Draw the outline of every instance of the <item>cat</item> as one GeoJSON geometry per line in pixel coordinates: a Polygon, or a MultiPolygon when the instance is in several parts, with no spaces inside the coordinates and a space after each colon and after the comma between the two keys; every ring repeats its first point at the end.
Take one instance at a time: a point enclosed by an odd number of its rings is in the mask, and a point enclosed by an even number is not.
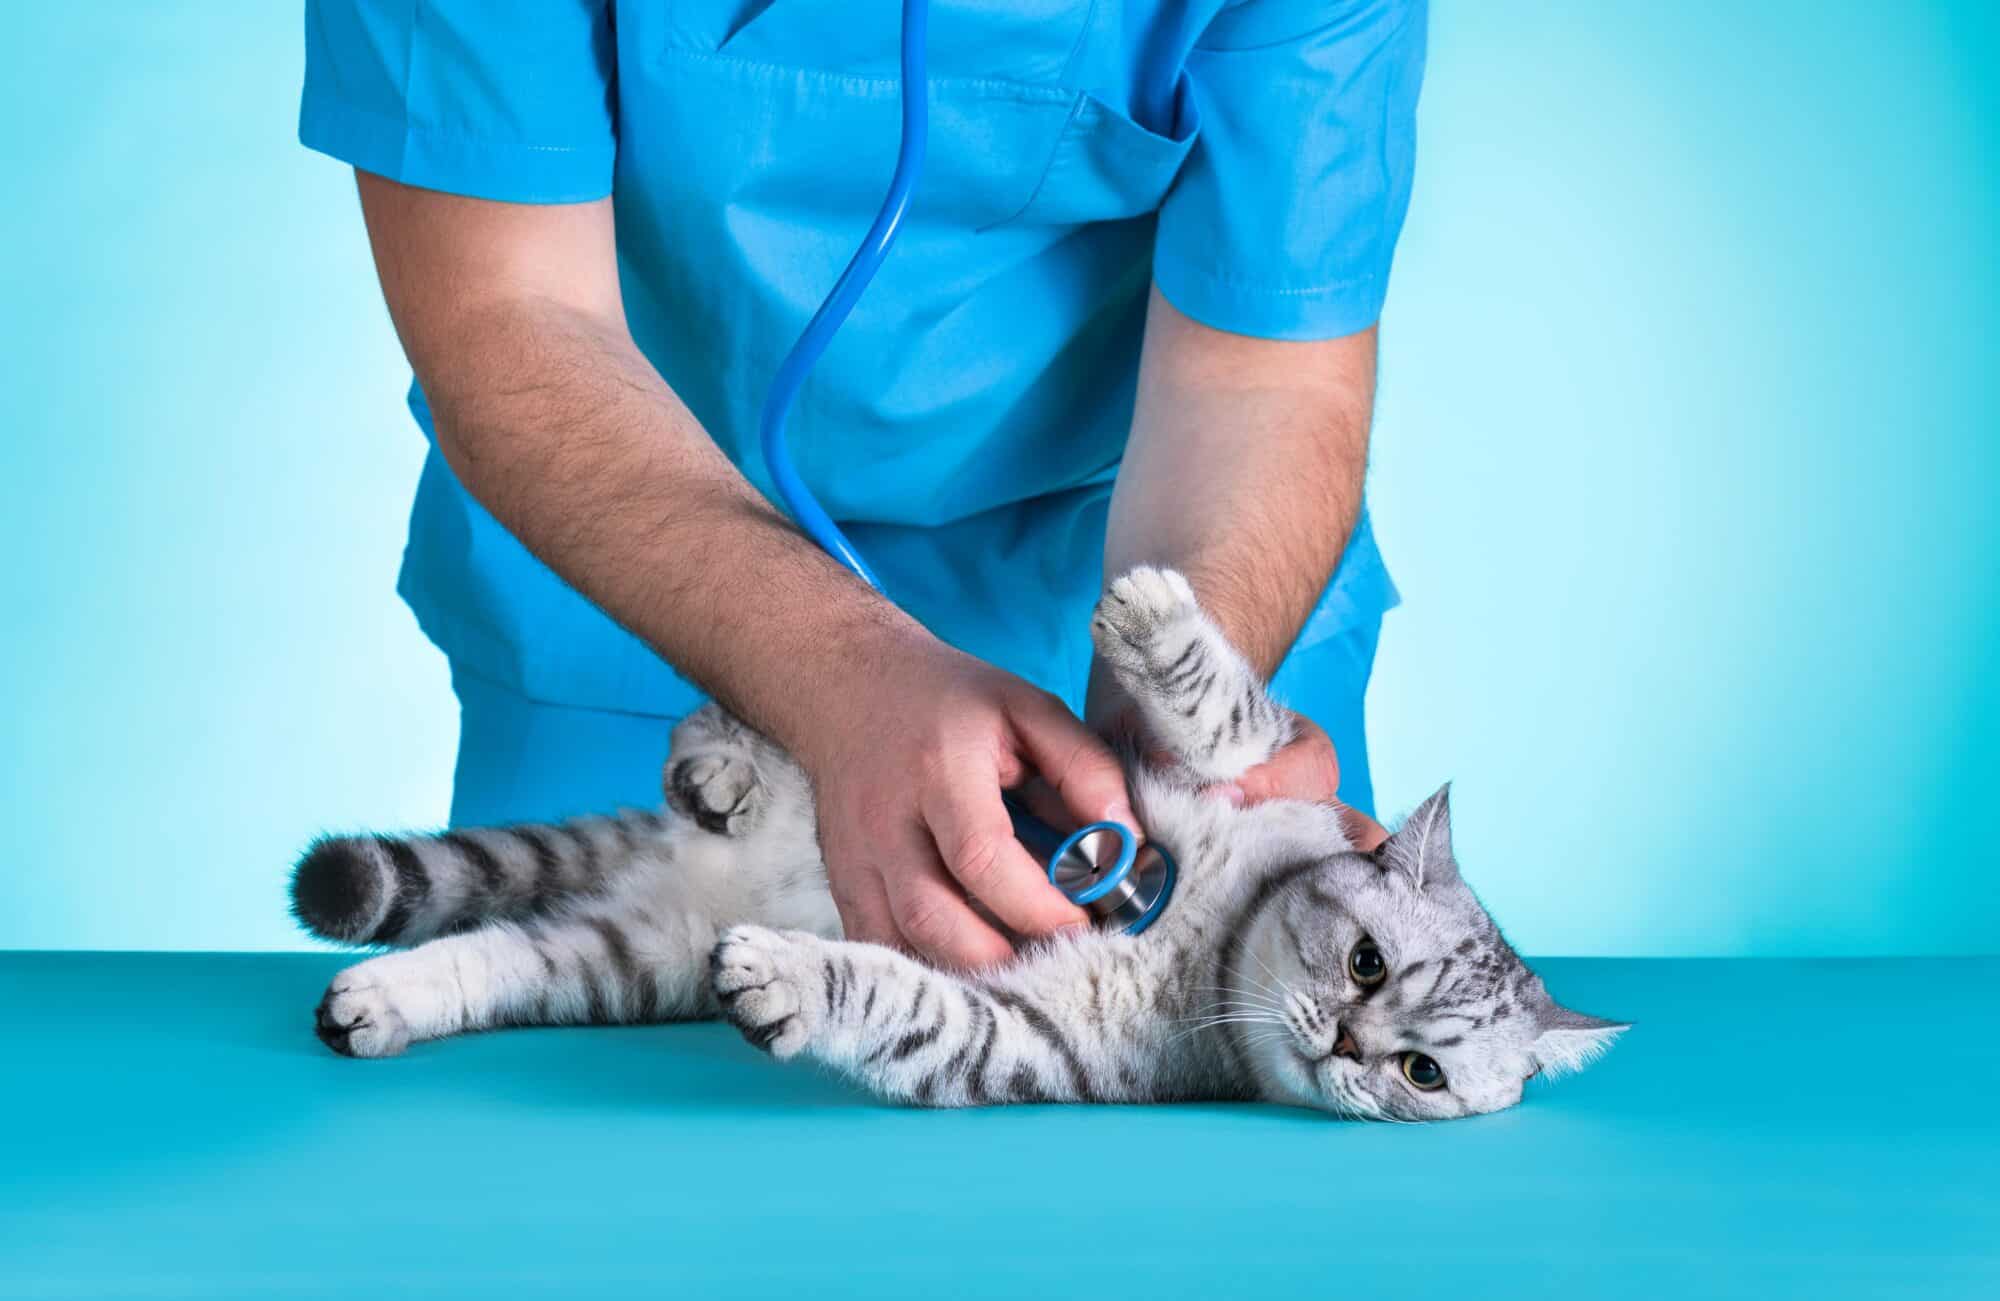
{"type": "Polygon", "coordinates": [[[1020,1102],[1140,1102],[1207,1099],[1272,1100],[1370,1120],[1422,1121],[1492,1112],[1517,1103],[1528,1078],[1582,1068],[1628,1027],[1563,1009],[1515,954],[1461,878],[1453,851],[1448,787],[1431,796],[1372,854],[1354,850],[1335,806],[1283,800],[1242,807],[1197,792],[1257,765],[1292,738],[1292,722],[1173,571],[1138,568],[1110,585],[1091,622],[1096,650],[1133,701],[1144,735],[1126,765],[1141,824],[1177,857],[1181,877],[1167,911],[1140,937],[1086,928],[1027,946],[1006,966],[970,975],[934,970],[888,947],[844,941],[820,860],[807,775],[771,742],[711,704],[676,726],[664,776],[671,816],[650,812],[430,836],[322,838],[301,858],[291,883],[295,916],[320,937],[399,948],[339,972],[316,1011],[317,1035],[335,1051],[362,1058],[396,1055],[411,1042],[499,1025],[668,1021],[722,1016],[773,1057],[815,1059],[890,1100],[942,1108],[1020,1102]]]}

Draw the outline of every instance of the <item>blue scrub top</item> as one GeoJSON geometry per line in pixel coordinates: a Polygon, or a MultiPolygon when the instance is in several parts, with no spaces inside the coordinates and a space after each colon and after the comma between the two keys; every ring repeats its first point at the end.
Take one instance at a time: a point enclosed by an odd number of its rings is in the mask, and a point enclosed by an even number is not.
{"type": "MultiPolygon", "coordinates": [[[[929,162],[896,250],[806,385],[788,426],[800,472],[880,572],[889,595],[947,641],[1080,703],[1111,483],[1128,433],[1149,282],[1190,317],[1230,332],[1284,339],[1338,338],[1377,319],[1409,193],[1426,15],[1420,0],[939,0],[931,14],[929,162]]],[[[355,166],[414,186],[524,204],[613,199],[624,298],[635,342],[751,482],[770,494],[755,431],[772,372],[857,245],[878,204],[898,149],[898,3],[878,0],[309,0],[301,141],[355,166]]],[[[457,668],[548,703],[676,717],[701,693],[537,561],[463,490],[433,446],[418,491],[400,590],[457,668]]],[[[1364,517],[1294,651],[1377,620],[1396,599],[1364,517]]],[[[412,388],[411,409],[434,440],[422,393],[412,388]]]]}

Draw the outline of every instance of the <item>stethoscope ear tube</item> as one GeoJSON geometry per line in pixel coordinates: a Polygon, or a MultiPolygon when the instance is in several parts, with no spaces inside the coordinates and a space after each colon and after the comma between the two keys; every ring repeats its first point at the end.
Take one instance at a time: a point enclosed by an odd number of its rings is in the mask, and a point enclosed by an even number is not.
{"type": "MultiPolygon", "coordinates": [[[[778,368],[760,416],[760,442],[775,493],[804,532],[870,586],[881,591],[881,581],[809,490],[791,460],[785,437],[786,416],[804,380],[883,263],[908,210],[926,153],[928,126],[925,54],[929,0],[902,0],[901,139],[894,172],[880,208],[862,244],[778,368]]],[[[1034,852],[1047,858],[1051,881],[1100,920],[1136,934],[1152,923],[1171,894],[1175,873],[1171,857],[1154,845],[1139,847],[1134,832],[1116,823],[1095,823],[1064,839],[1009,798],[1008,806],[1018,837],[1034,852]],[[1107,868],[1103,854],[1116,844],[1107,868]]]]}

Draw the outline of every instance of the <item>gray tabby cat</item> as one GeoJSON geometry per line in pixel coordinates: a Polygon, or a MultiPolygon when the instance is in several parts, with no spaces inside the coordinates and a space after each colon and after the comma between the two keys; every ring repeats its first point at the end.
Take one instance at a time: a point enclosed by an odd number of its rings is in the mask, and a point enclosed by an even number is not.
{"type": "Polygon", "coordinates": [[[1147,830],[1178,856],[1177,897],[1142,937],[1087,931],[1030,947],[1003,969],[974,975],[945,974],[878,945],[843,942],[818,851],[806,775],[764,738],[712,706],[679,724],[666,774],[674,818],[647,813],[416,838],[346,837],[318,841],[296,868],[292,899],[301,922],[331,940],[404,947],[342,971],[317,1009],[318,1035],[338,1053],[392,1056],[412,1041],[507,1024],[645,1022],[723,1015],[774,1057],[818,1059],[889,1099],[942,1107],[1016,1102],[1265,1099],[1367,1118],[1425,1120],[1495,1111],[1517,1102],[1527,1078],[1581,1068],[1626,1027],[1562,1009],[1507,944],[1457,872],[1446,790],[1428,799],[1376,853],[1354,852],[1334,808],[1292,801],[1241,808],[1195,793],[1263,761],[1289,739],[1290,721],[1174,573],[1140,568],[1112,584],[1092,623],[1096,647],[1138,707],[1148,747],[1178,757],[1173,770],[1128,763],[1134,803],[1147,830]]]}

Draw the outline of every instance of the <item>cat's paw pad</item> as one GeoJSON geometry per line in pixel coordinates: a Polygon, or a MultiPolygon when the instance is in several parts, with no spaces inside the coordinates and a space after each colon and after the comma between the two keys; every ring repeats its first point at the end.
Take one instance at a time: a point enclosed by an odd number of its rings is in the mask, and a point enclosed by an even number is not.
{"type": "Polygon", "coordinates": [[[726,932],[710,954],[711,985],[725,1016],[749,1042],[783,1060],[797,1054],[811,1039],[824,995],[819,961],[810,954],[811,937],[789,935],[755,926],[737,926],[726,932]]]}
{"type": "Polygon", "coordinates": [[[386,990],[349,970],[338,975],[329,986],[315,1012],[315,1031],[319,1039],[335,1052],[345,1056],[373,1058],[399,1055],[411,1041],[407,1023],[391,1004],[386,990]]]}
{"type": "Polygon", "coordinates": [[[1114,581],[1099,602],[1091,623],[1093,639],[1101,655],[1111,662],[1138,668],[1155,667],[1152,659],[1168,650],[1167,639],[1172,631],[1202,617],[1195,595],[1184,576],[1175,571],[1140,566],[1114,581]]]}
{"type": "Polygon", "coordinates": [[[727,836],[739,835],[750,829],[762,808],[763,788],[755,765],[744,756],[726,751],[707,750],[669,759],[665,788],[671,806],[709,832],[727,836]]]}

